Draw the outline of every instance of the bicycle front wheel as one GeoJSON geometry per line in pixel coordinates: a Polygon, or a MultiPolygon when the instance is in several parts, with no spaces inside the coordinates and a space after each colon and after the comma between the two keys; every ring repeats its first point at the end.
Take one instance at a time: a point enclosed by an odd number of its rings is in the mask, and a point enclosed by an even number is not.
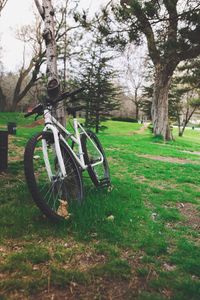
{"type": "Polygon", "coordinates": [[[96,187],[104,186],[106,187],[110,186],[110,174],[107,160],[102,146],[99,140],[95,134],[91,131],[87,131],[87,135],[83,134],[81,138],[83,152],[85,161],[88,166],[88,173],[92,181],[96,187]],[[101,161],[101,157],[100,153],[102,154],[103,158],[103,162],[93,166],[92,165],[97,163],[101,161]]]}
{"type": "Polygon", "coordinates": [[[33,199],[37,205],[45,215],[53,221],[57,221],[69,218],[69,213],[68,209],[71,202],[75,201],[80,203],[83,199],[83,190],[81,173],[71,153],[62,141],[60,141],[60,147],[66,171],[66,177],[63,178],[59,165],[55,150],[54,139],[52,132],[42,132],[32,137],[29,141],[26,146],[24,157],[24,163],[25,175],[28,186],[33,199]],[[42,149],[42,140],[45,139],[47,146],[47,153],[51,171],[51,177],[47,172],[42,149]]]}

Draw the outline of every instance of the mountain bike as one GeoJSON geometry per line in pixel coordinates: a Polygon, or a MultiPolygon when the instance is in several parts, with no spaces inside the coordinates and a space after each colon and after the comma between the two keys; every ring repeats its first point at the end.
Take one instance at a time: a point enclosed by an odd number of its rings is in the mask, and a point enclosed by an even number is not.
{"type": "Polygon", "coordinates": [[[102,146],[97,136],[92,131],[84,129],[83,125],[80,124],[76,116],[77,112],[83,110],[83,106],[74,105],[75,96],[84,90],[81,88],[70,93],[66,92],[62,94],[53,102],[48,100],[43,104],[38,104],[32,111],[25,114],[26,118],[36,113],[36,118],[43,115],[44,121],[44,129],[32,137],[28,142],[25,148],[24,157],[24,166],[25,176],[29,190],[35,203],[45,215],[53,221],[57,221],[68,218],[68,206],[74,202],[80,204],[83,200],[83,185],[82,174],[87,170],[90,178],[96,187],[110,187],[110,177],[108,163],[102,146]],[[71,98],[73,105],[66,108],[67,113],[73,117],[73,132],[69,132],[66,128],[61,125],[52,114],[52,110],[56,108],[59,102],[67,98],[71,98]]]}

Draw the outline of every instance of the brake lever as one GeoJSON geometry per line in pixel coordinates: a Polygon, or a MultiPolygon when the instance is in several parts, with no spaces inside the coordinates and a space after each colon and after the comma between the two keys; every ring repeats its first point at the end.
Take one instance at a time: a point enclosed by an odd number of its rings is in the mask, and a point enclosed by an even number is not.
{"type": "Polygon", "coordinates": [[[36,122],[37,120],[40,115],[38,114],[37,114],[34,119],[35,119],[36,122]]]}

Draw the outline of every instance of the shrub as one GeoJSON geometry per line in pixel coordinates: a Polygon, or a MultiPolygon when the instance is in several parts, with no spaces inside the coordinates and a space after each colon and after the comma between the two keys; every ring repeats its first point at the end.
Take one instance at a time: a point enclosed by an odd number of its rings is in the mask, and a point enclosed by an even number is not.
{"type": "Polygon", "coordinates": [[[138,120],[133,118],[127,117],[112,117],[112,120],[115,121],[130,122],[134,123],[138,123],[138,120]]]}

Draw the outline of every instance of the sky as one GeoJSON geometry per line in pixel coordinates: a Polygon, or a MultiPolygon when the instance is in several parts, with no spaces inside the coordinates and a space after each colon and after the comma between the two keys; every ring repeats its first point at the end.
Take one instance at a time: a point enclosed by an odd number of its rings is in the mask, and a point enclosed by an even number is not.
{"type": "MultiPolygon", "coordinates": [[[[34,10],[37,14],[37,11],[35,7],[34,0],[9,0],[2,12],[0,19],[0,44],[3,49],[2,54],[2,60],[4,65],[5,71],[14,71],[18,69],[21,65],[23,55],[23,51],[24,47],[23,43],[15,38],[15,33],[18,28],[23,25],[27,25],[32,23],[34,19],[34,10]]],[[[79,7],[85,9],[89,8],[92,13],[98,10],[100,6],[105,4],[109,2],[108,0],[80,0],[79,7]]]]}

